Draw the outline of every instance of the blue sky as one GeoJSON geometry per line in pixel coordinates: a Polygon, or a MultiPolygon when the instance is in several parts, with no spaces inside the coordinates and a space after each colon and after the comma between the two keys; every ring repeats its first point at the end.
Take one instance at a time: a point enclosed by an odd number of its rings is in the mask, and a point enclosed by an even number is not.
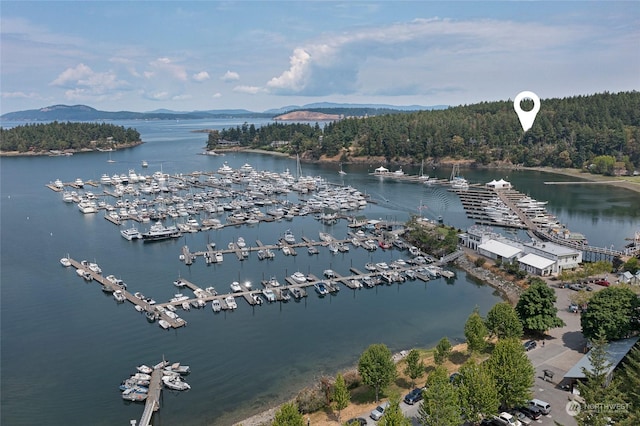
{"type": "Polygon", "coordinates": [[[2,1],[0,5],[0,113],[60,104],[85,104],[103,110],[149,111],[164,108],[180,111],[239,108],[255,111],[314,102],[380,103],[398,105],[454,105],[514,98],[519,91],[531,90],[543,98],[640,89],[640,1],[561,1],[557,2],[373,1],[235,1],[2,1]]]}

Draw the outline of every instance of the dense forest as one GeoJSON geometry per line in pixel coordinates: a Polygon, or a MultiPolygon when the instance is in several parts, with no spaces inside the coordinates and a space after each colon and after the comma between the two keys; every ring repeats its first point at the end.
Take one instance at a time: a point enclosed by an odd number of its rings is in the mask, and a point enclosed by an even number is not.
{"type": "Polygon", "coordinates": [[[8,129],[0,128],[0,151],[39,152],[92,149],[107,149],[129,144],[140,141],[140,134],[136,129],[104,123],[62,122],[55,121],[47,124],[28,124],[8,129]]]}
{"type": "Polygon", "coordinates": [[[247,124],[209,134],[208,149],[215,149],[221,140],[237,141],[242,146],[297,152],[309,159],[317,159],[324,155],[332,157],[340,154],[342,162],[354,157],[383,157],[390,162],[403,162],[438,161],[443,158],[470,159],[484,165],[496,162],[507,162],[528,166],[587,167],[605,158],[607,166],[611,163],[628,170],[640,167],[640,91],[541,100],[541,108],[531,129],[524,133],[514,110],[512,101],[489,102],[453,107],[443,110],[422,111],[362,118],[350,118],[330,123],[323,128],[307,124],[271,124],[258,128],[247,124]],[[270,145],[275,141],[287,141],[288,145],[278,144],[278,149],[270,145]]]}

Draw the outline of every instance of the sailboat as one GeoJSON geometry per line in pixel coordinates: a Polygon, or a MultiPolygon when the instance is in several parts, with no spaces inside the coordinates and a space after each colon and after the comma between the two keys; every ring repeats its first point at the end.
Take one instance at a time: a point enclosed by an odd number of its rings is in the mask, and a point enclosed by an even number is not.
{"type": "Polygon", "coordinates": [[[428,180],[429,178],[429,176],[428,175],[424,175],[424,160],[422,160],[421,165],[419,177],[419,179],[424,180],[428,180]]]}
{"type": "Polygon", "coordinates": [[[346,175],[347,173],[343,171],[342,167],[342,163],[340,163],[340,169],[338,173],[340,175],[346,175]]]}
{"type": "Polygon", "coordinates": [[[112,160],[111,156],[111,152],[109,152],[109,159],[106,161],[109,163],[115,163],[115,160],[112,160]]]}

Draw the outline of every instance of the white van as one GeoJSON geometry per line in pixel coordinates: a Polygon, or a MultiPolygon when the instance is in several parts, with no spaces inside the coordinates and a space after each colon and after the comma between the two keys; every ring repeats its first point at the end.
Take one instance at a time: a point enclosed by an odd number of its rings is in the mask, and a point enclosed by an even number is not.
{"type": "Polygon", "coordinates": [[[533,399],[529,401],[529,405],[537,407],[544,415],[548,415],[550,413],[551,409],[551,408],[550,404],[544,401],[537,399],[533,399]]]}

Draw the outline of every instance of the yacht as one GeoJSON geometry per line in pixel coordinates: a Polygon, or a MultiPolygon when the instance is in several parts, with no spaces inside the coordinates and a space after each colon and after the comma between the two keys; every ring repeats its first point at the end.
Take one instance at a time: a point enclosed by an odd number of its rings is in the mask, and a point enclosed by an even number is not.
{"type": "Polygon", "coordinates": [[[287,230],[284,234],[284,241],[290,244],[295,244],[295,237],[293,233],[289,230],[287,230]]]}
{"type": "Polygon", "coordinates": [[[223,255],[220,251],[216,252],[214,256],[215,256],[215,262],[218,263],[223,262],[223,255]]]}
{"type": "Polygon", "coordinates": [[[79,210],[84,214],[89,214],[98,212],[97,211],[97,205],[94,201],[88,200],[82,200],[78,205],[79,210]]]}
{"type": "Polygon", "coordinates": [[[262,290],[263,294],[268,302],[274,302],[276,301],[276,297],[274,291],[268,288],[266,289],[262,290]]]}
{"type": "Polygon", "coordinates": [[[103,174],[100,179],[100,183],[103,185],[111,185],[111,179],[109,175],[107,174],[103,174]]]}
{"type": "Polygon", "coordinates": [[[84,187],[84,183],[82,179],[78,178],[74,181],[74,185],[79,188],[83,188],[84,187]]]}
{"type": "Polygon", "coordinates": [[[246,243],[243,237],[238,237],[236,243],[239,248],[243,248],[246,247],[246,243]]]}
{"type": "Polygon", "coordinates": [[[243,290],[238,281],[234,281],[230,286],[232,292],[242,292],[243,290]]]}
{"type": "Polygon", "coordinates": [[[131,228],[120,230],[122,237],[130,241],[134,239],[141,239],[142,235],[136,227],[131,227],[131,228]]]}
{"type": "Polygon", "coordinates": [[[141,167],[146,168],[148,167],[148,162],[146,160],[142,160],[141,165],[141,167]]]}
{"type": "Polygon", "coordinates": [[[125,301],[125,297],[122,291],[123,290],[115,290],[113,294],[113,296],[116,301],[120,303],[125,301]]]}
{"type": "Polygon", "coordinates": [[[214,299],[211,304],[213,312],[220,312],[221,310],[221,304],[219,299],[214,299]]]}
{"type": "Polygon", "coordinates": [[[234,297],[232,296],[227,296],[225,299],[225,301],[229,309],[233,310],[237,308],[237,304],[234,297]]]}
{"type": "Polygon", "coordinates": [[[229,166],[228,166],[227,162],[223,162],[225,163],[218,169],[218,173],[225,175],[231,174],[233,173],[233,169],[229,166]]]}
{"type": "Polygon", "coordinates": [[[60,262],[62,266],[67,267],[71,266],[71,262],[68,257],[64,257],[60,259],[60,262]]]}
{"type": "Polygon", "coordinates": [[[178,229],[174,226],[165,227],[160,221],[158,221],[150,227],[149,231],[142,234],[142,238],[144,242],[158,241],[173,238],[179,238],[181,234],[178,229]]]}
{"type": "Polygon", "coordinates": [[[307,280],[305,275],[302,273],[298,271],[291,275],[291,278],[295,281],[299,283],[306,283],[307,280]]]}
{"type": "Polygon", "coordinates": [[[60,179],[56,179],[54,182],[54,186],[59,189],[63,189],[64,188],[64,184],[63,183],[60,179]]]}

